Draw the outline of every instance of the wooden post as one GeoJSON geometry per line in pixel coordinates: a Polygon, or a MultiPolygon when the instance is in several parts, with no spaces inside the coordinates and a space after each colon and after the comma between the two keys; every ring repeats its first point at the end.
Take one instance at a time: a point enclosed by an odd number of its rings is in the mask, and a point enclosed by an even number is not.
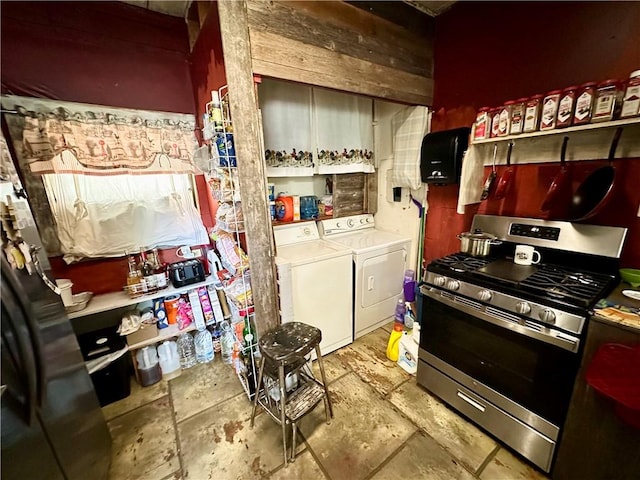
{"type": "Polygon", "coordinates": [[[230,100],[231,115],[233,120],[235,147],[238,160],[238,172],[251,272],[252,291],[255,308],[255,323],[259,334],[280,324],[278,309],[276,281],[273,259],[275,255],[267,195],[264,154],[261,148],[261,133],[257,100],[254,86],[246,5],[246,0],[219,0],[218,4],[224,61],[230,100]]]}

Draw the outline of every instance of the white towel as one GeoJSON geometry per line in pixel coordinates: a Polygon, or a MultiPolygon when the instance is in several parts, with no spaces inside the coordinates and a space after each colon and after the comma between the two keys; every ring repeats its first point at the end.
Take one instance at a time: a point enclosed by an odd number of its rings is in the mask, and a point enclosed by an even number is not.
{"type": "Polygon", "coordinates": [[[457,214],[465,214],[465,205],[480,203],[484,180],[484,169],[482,157],[476,150],[475,146],[470,146],[466,151],[463,157],[460,185],[457,208],[457,214]]]}
{"type": "Polygon", "coordinates": [[[428,107],[407,107],[393,116],[392,127],[394,133],[393,142],[393,160],[392,187],[410,187],[413,191],[421,188],[420,163],[420,156],[422,141],[429,129],[431,116],[428,107]]]}

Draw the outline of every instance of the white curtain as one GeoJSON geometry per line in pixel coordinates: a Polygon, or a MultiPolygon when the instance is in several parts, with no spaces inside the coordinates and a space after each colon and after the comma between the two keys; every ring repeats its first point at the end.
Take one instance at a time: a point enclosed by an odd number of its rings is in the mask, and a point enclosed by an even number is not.
{"type": "Polygon", "coordinates": [[[311,87],[293,83],[264,79],[259,88],[259,99],[262,112],[265,151],[267,170],[267,176],[313,176],[313,145],[311,119],[311,87]]]}
{"type": "Polygon", "coordinates": [[[199,214],[194,205],[194,195],[190,174],[113,175],[97,176],[70,174],[46,174],[42,176],[49,202],[54,215],[65,261],[69,263],[83,257],[117,257],[129,252],[156,247],[207,244],[209,240],[199,214]]]}
{"type": "Polygon", "coordinates": [[[316,168],[317,173],[337,173],[360,172],[372,173],[374,169],[373,148],[373,106],[372,99],[355,95],[321,89],[314,89],[314,113],[317,155],[316,168]]]}

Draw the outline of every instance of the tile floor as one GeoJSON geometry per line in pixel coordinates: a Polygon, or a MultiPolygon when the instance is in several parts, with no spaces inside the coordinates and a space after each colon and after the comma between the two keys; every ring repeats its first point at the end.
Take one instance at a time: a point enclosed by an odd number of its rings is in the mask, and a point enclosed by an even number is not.
{"type": "Polygon", "coordinates": [[[133,382],[131,396],[103,408],[114,441],[110,479],[188,479],[199,480],[222,479],[315,479],[348,480],[397,478],[418,479],[516,479],[543,480],[545,476],[501,446],[498,442],[456,414],[416,384],[416,380],[386,358],[385,353],[390,327],[388,325],[323,358],[334,408],[334,418],[330,425],[326,424],[322,402],[299,423],[300,440],[295,463],[284,468],[280,427],[265,413],[258,414],[253,430],[249,425],[251,405],[233,371],[217,357],[211,364],[195,366],[175,379],[144,388],[133,382]]]}

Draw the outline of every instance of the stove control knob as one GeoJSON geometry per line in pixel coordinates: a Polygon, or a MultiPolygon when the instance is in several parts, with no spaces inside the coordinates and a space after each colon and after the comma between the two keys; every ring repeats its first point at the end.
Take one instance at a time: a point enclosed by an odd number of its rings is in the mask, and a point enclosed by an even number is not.
{"type": "Polygon", "coordinates": [[[526,315],[531,312],[531,306],[528,302],[522,301],[521,301],[516,304],[516,310],[519,314],[526,315]]]}
{"type": "Polygon", "coordinates": [[[459,289],[460,287],[460,283],[456,280],[449,280],[447,283],[447,288],[453,291],[455,291],[459,289]]]}
{"type": "Polygon", "coordinates": [[[556,319],[556,316],[554,312],[550,309],[545,309],[539,313],[539,318],[544,322],[550,324],[554,324],[556,319]]]}
{"type": "Polygon", "coordinates": [[[478,292],[477,296],[479,300],[484,301],[486,302],[491,300],[492,298],[492,292],[488,290],[485,289],[478,292]]]}
{"type": "Polygon", "coordinates": [[[446,282],[446,278],[442,276],[438,276],[434,278],[434,284],[439,287],[440,287],[444,286],[446,282]]]}

